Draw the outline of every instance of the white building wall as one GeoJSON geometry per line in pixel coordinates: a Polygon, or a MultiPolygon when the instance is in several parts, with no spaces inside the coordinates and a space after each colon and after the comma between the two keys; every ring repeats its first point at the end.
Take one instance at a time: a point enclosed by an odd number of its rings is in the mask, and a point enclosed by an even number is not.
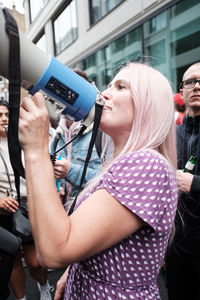
{"type": "MultiPolygon", "coordinates": [[[[171,0],[126,0],[91,27],[89,23],[89,13],[88,0],[77,0],[78,35],[78,39],[67,48],[60,54],[57,57],[60,61],[67,65],[72,64],[82,59],[103,46],[108,43],[123,32],[134,26],[134,25],[153,12],[169,2],[171,0]]],[[[63,0],[50,0],[43,8],[35,22],[28,24],[26,19],[26,26],[27,30],[26,35],[30,40],[34,40],[45,27],[45,31],[47,42],[48,53],[53,54],[54,45],[53,44],[53,36],[51,19],[55,13],[63,3],[63,0]]],[[[25,10],[26,12],[28,0],[24,1],[25,10]]]]}

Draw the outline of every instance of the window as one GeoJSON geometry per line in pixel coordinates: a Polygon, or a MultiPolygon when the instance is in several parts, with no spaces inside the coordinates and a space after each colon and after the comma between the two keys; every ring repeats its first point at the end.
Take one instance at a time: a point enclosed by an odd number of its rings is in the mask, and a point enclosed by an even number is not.
{"type": "Polygon", "coordinates": [[[39,13],[43,7],[46,1],[44,0],[29,0],[30,14],[30,18],[32,23],[36,17],[39,13]]]}
{"type": "Polygon", "coordinates": [[[107,85],[111,82],[112,78],[112,71],[110,69],[106,69],[102,71],[101,74],[101,79],[104,84],[107,85]]]}
{"type": "Polygon", "coordinates": [[[186,11],[190,8],[196,5],[197,4],[199,4],[199,0],[189,0],[191,1],[186,0],[182,0],[181,2],[176,5],[173,6],[171,10],[171,17],[177,16],[178,15],[184,12],[185,11],[186,11]]]}
{"type": "Polygon", "coordinates": [[[118,39],[111,44],[112,46],[112,53],[115,53],[120,51],[124,49],[126,44],[125,36],[122,36],[122,37],[118,39]]]}
{"type": "MultiPolygon", "coordinates": [[[[148,60],[152,65],[166,76],[172,84],[175,93],[178,91],[177,87],[180,83],[184,72],[188,66],[200,60],[200,19],[199,15],[200,7],[200,0],[182,0],[154,17],[145,22],[141,25],[118,38],[88,57],[83,61],[78,62],[83,68],[89,76],[95,74],[97,87],[102,91],[107,85],[113,77],[115,68],[124,62],[134,60],[139,56],[147,55],[144,60],[148,60]]],[[[90,0],[90,3],[96,14],[93,18],[96,20],[99,18],[116,4],[116,1],[110,1],[90,0]]]]}
{"type": "Polygon", "coordinates": [[[94,24],[104,16],[108,13],[119,4],[125,0],[91,0],[89,1],[90,9],[90,21],[91,25],[94,24]]]}
{"type": "Polygon", "coordinates": [[[166,53],[165,40],[160,40],[160,41],[156,43],[151,45],[148,50],[149,50],[148,56],[149,55],[153,58],[154,62],[154,66],[162,64],[166,62],[166,53]]]}
{"type": "Polygon", "coordinates": [[[172,49],[172,55],[175,56],[179,55],[190,50],[200,47],[200,40],[199,38],[200,32],[199,28],[200,24],[200,18],[199,18],[195,20],[191,20],[193,21],[186,24],[186,25],[181,27],[176,30],[172,31],[172,41],[171,45],[172,49]]]}
{"type": "Polygon", "coordinates": [[[131,60],[138,58],[138,56],[142,54],[142,27],[140,26],[121,37],[99,50],[82,61],[81,61],[76,64],[72,66],[75,68],[82,68],[87,74],[91,78],[95,78],[96,86],[101,90],[105,89],[111,80],[113,76],[115,71],[114,69],[126,61],[131,60]]]}
{"type": "Polygon", "coordinates": [[[57,55],[61,52],[74,41],[77,39],[78,35],[77,25],[76,4],[76,0],[74,0],[70,2],[70,3],[59,15],[53,22],[54,33],[55,53],[57,55]]]}
{"type": "Polygon", "coordinates": [[[131,45],[136,42],[141,40],[141,31],[140,29],[142,28],[138,27],[140,28],[137,28],[129,32],[126,36],[126,45],[131,45]]]}
{"type": "Polygon", "coordinates": [[[180,75],[185,66],[191,64],[200,59],[200,42],[199,38],[200,32],[200,19],[198,13],[200,9],[200,2],[195,0],[188,1],[182,0],[182,1],[161,13],[152,19],[143,24],[144,31],[144,53],[151,56],[153,65],[160,71],[167,76],[168,79],[172,82],[175,92],[178,92],[177,87],[180,82],[180,75]]]}
{"type": "Polygon", "coordinates": [[[149,32],[151,33],[159,31],[163,29],[167,26],[166,11],[162,13],[155,17],[149,21],[149,32]]]}
{"type": "Polygon", "coordinates": [[[90,68],[91,67],[96,66],[96,54],[94,54],[90,56],[83,61],[83,68],[86,69],[90,68]]]}

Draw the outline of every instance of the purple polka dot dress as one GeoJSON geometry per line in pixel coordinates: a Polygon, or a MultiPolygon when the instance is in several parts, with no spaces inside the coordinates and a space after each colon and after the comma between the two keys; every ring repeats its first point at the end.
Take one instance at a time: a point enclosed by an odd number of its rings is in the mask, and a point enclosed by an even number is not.
{"type": "Polygon", "coordinates": [[[115,162],[100,179],[99,183],[94,186],[87,194],[83,196],[78,205],[88,197],[88,195],[98,189],[104,188],[118,201],[125,206],[135,214],[145,221],[145,225],[129,236],[112,247],[81,262],[73,264],[70,268],[64,296],[64,300],[72,300],[79,299],[83,300],[104,299],[108,300],[117,299],[136,299],[153,300],[160,299],[157,283],[157,277],[162,264],[174,218],[177,205],[177,187],[175,175],[162,157],[154,151],[147,150],[143,150],[126,155],[115,162]]]}

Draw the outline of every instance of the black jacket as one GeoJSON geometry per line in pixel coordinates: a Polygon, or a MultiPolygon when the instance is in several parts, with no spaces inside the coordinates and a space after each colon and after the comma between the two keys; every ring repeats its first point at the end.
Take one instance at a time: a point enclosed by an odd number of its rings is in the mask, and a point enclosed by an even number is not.
{"type": "Polygon", "coordinates": [[[178,210],[175,221],[176,229],[175,238],[173,243],[175,248],[182,251],[189,253],[200,253],[200,116],[192,118],[193,117],[185,117],[182,125],[177,126],[177,140],[178,162],[178,169],[183,169],[191,155],[195,156],[197,159],[194,171],[193,169],[194,178],[192,184],[190,193],[185,193],[181,192],[179,197],[178,210]]]}

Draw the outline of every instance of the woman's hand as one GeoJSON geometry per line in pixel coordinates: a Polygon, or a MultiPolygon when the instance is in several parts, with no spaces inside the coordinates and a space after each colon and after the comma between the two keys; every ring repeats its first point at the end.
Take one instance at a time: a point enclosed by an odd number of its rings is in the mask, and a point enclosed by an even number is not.
{"type": "Polygon", "coordinates": [[[54,298],[54,300],[62,300],[64,295],[64,291],[65,287],[68,274],[69,266],[58,281],[56,286],[56,290],[54,298]]]}
{"type": "Polygon", "coordinates": [[[7,196],[8,197],[2,198],[0,198],[0,208],[5,210],[6,211],[10,213],[15,213],[17,210],[19,206],[19,205],[18,201],[12,198],[7,196]]]}
{"type": "Polygon", "coordinates": [[[43,95],[40,93],[36,93],[32,98],[28,97],[24,98],[20,108],[19,131],[19,140],[25,152],[30,151],[34,153],[49,153],[48,147],[49,137],[48,131],[49,127],[49,118],[48,113],[43,95]]]}

